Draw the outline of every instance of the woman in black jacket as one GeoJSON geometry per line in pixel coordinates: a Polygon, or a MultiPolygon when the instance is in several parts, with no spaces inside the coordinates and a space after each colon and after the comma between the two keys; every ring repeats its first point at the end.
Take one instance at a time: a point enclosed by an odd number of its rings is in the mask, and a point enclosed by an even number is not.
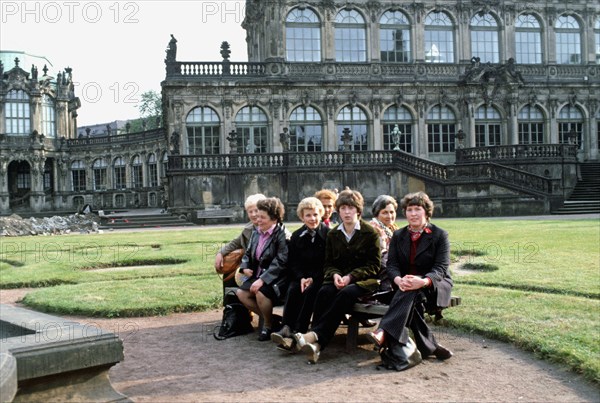
{"type": "Polygon", "coordinates": [[[433,203],[425,193],[417,192],[405,196],[401,202],[401,207],[408,222],[407,226],[394,232],[389,249],[387,265],[387,272],[396,289],[388,310],[380,322],[379,328],[367,336],[379,347],[383,347],[386,343],[395,342],[406,346],[409,336],[408,329],[412,330],[416,345],[423,358],[433,355],[437,358],[443,360],[450,358],[453,353],[438,343],[424,319],[424,313],[426,309],[434,311],[439,307],[449,307],[453,283],[448,270],[450,259],[450,246],[447,232],[429,222],[433,212],[433,203]]]}
{"type": "Polygon", "coordinates": [[[258,337],[258,341],[265,341],[270,339],[273,317],[272,311],[274,303],[281,301],[287,288],[286,267],[288,256],[288,248],[286,238],[286,230],[282,223],[285,210],[283,205],[278,198],[272,197],[257,201],[258,214],[257,230],[252,233],[250,244],[243,257],[239,270],[246,278],[237,291],[236,294],[240,302],[263,319],[263,326],[258,337]]]}
{"type": "Polygon", "coordinates": [[[299,332],[303,333],[307,331],[313,311],[316,296],[323,282],[323,270],[325,258],[325,248],[327,235],[329,228],[320,220],[324,213],[324,206],[317,197],[308,197],[299,202],[297,209],[297,214],[303,224],[300,228],[293,232],[289,245],[289,255],[287,269],[290,280],[283,312],[282,328],[279,332],[271,334],[271,338],[282,350],[291,350],[293,343],[293,332],[299,332]]]}

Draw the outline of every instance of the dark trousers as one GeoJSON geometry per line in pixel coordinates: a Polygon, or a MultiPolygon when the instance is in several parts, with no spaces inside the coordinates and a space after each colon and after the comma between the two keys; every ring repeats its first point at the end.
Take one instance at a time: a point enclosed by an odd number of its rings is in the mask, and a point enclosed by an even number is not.
{"type": "Polygon", "coordinates": [[[332,284],[326,284],[321,287],[317,295],[315,303],[315,311],[313,317],[313,324],[312,329],[317,335],[320,346],[324,348],[334,336],[336,331],[345,315],[351,312],[353,305],[357,302],[358,298],[368,293],[369,291],[355,284],[351,284],[339,290],[332,284]]]}
{"type": "Polygon", "coordinates": [[[433,334],[427,324],[424,317],[424,306],[425,296],[422,291],[417,290],[404,292],[397,290],[390,303],[388,311],[383,317],[380,322],[379,327],[387,333],[386,337],[390,336],[398,341],[403,345],[407,343],[409,335],[408,328],[413,331],[414,340],[419,350],[424,357],[431,355],[437,347],[437,343],[433,334]]]}
{"type": "Polygon", "coordinates": [[[321,286],[321,282],[315,282],[302,293],[300,287],[300,280],[292,280],[287,291],[287,295],[284,307],[282,324],[287,325],[294,331],[304,333],[307,331],[313,311],[317,294],[321,286]]]}

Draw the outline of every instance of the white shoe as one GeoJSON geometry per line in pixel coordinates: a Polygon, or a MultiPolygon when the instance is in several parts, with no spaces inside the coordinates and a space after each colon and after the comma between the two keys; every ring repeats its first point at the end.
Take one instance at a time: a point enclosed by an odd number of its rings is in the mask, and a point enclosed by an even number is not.
{"type": "Polygon", "coordinates": [[[303,345],[302,350],[303,352],[307,353],[308,357],[308,363],[311,364],[316,364],[320,356],[320,344],[315,342],[316,343],[307,343],[303,345]]]}

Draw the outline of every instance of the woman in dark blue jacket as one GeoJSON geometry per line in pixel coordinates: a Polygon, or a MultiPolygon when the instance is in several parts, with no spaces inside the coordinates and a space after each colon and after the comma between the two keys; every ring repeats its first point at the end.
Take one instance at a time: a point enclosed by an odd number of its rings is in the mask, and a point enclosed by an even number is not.
{"type": "Polygon", "coordinates": [[[397,290],[393,297],[388,310],[382,319],[378,329],[367,336],[378,346],[382,347],[388,342],[394,341],[406,346],[409,337],[408,329],[412,330],[416,345],[423,358],[433,355],[437,358],[444,360],[451,357],[452,353],[438,343],[424,319],[425,311],[449,306],[453,283],[448,270],[450,262],[450,246],[447,232],[429,222],[433,212],[433,203],[425,193],[417,192],[405,196],[400,204],[408,222],[407,226],[394,232],[389,249],[387,265],[387,273],[397,290]]]}
{"type": "Polygon", "coordinates": [[[257,223],[257,230],[252,233],[250,244],[243,257],[239,270],[246,278],[237,291],[236,294],[240,302],[263,319],[263,326],[258,337],[258,341],[265,341],[270,339],[273,325],[273,305],[283,299],[287,284],[286,267],[288,256],[288,248],[286,238],[286,230],[282,223],[285,210],[283,205],[278,198],[272,197],[257,201],[258,214],[257,223]]]}

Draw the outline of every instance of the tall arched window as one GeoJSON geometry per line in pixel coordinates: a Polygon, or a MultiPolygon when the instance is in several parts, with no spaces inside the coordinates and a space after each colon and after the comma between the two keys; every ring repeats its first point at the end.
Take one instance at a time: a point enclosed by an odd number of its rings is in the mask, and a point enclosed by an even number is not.
{"type": "Polygon", "coordinates": [[[294,62],[321,62],[321,30],[319,18],[312,10],[295,8],[291,10],[286,19],[286,55],[287,61],[294,62]]]}
{"type": "Polygon", "coordinates": [[[515,25],[515,36],[516,62],[524,64],[542,64],[542,32],[540,24],[538,20],[534,15],[528,14],[520,14],[517,18],[515,25]]]}
{"type": "Polygon", "coordinates": [[[114,189],[126,189],[126,166],[124,161],[122,157],[116,157],[113,162],[113,181],[114,189]]]}
{"type": "Polygon", "coordinates": [[[471,52],[473,57],[479,57],[482,62],[486,62],[499,63],[500,58],[499,51],[499,28],[496,20],[491,14],[488,13],[484,14],[477,14],[473,16],[470,23],[471,39],[471,52]]]}
{"type": "Polygon", "coordinates": [[[594,27],[595,47],[596,63],[600,65],[600,18],[599,16],[596,20],[594,27]]]}
{"type": "Polygon", "coordinates": [[[428,14],[425,20],[425,61],[432,63],[454,63],[454,26],[450,18],[445,12],[433,12],[428,14]]]}
{"type": "Polygon", "coordinates": [[[86,179],[85,164],[80,159],[76,161],[72,162],[71,166],[72,182],[72,190],[76,192],[85,191],[86,189],[86,179]]]}
{"type": "Polygon", "coordinates": [[[478,147],[501,145],[502,138],[501,131],[501,116],[495,107],[487,106],[480,106],[475,113],[475,146],[478,147]]]}
{"type": "Polygon", "coordinates": [[[104,159],[100,158],[100,159],[95,160],[92,166],[93,174],[93,190],[107,190],[107,164],[104,159]]]}
{"type": "Polygon", "coordinates": [[[445,106],[435,105],[429,111],[427,115],[428,149],[429,153],[434,153],[455,152],[455,134],[456,130],[455,125],[456,118],[452,110],[445,106]]]}
{"type": "Polygon", "coordinates": [[[263,153],[267,152],[268,146],[268,120],[266,115],[260,108],[253,106],[248,106],[243,108],[237,113],[235,121],[237,130],[238,138],[245,153],[263,153]]]}
{"type": "Polygon", "coordinates": [[[148,177],[148,186],[151,187],[157,187],[158,185],[158,169],[156,156],[154,153],[150,153],[148,157],[147,163],[148,177]]]}
{"type": "Polygon", "coordinates": [[[56,138],[56,120],[55,103],[53,98],[46,94],[44,94],[42,98],[42,133],[47,137],[56,138]]]}
{"type": "Polygon", "coordinates": [[[558,64],[582,64],[581,49],[581,31],[578,21],[573,16],[567,15],[563,15],[558,17],[555,24],[556,46],[556,59],[558,64]]]}
{"type": "Polygon", "coordinates": [[[574,141],[581,149],[583,136],[584,120],[583,114],[577,107],[569,105],[565,105],[561,110],[558,117],[559,143],[564,144],[568,144],[574,141]]]}
{"type": "Polygon", "coordinates": [[[540,144],[544,142],[544,116],[542,111],[536,106],[525,105],[518,114],[518,122],[519,144],[540,144]]]}
{"type": "Polygon", "coordinates": [[[290,114],[290,151],[322,151],[322,142],[323,124],[321,116],[315,108],[309,106],[307,107],[298,107],[290,114]]]}
{"type": "Polygon", "coordinates": [[[338,147],[341,152],[344,148],[343,134],[345,128],[350,129],[350,135],[352,136],[352,140],[350,143],[350,149],[353,151],[368,150],[368,120],[366,115],[362,109],[358,107],[345,106],[338,114],[336,122],[336,132],[338,136],[338,147]]]}
{"type": "Polygon", "coordinates": [[[131,168],[131,182],[132,180],[131,186],[132,188],[143,187],[143,184],[142,161],[139,155],[137,155],[132,159],[131,168]]]}
{"type": "Polygon", "coordinates": [[[337,15],[335,21],[335,45],[336,61],[347,62],[366,62],[366,28],[365,21],[361,14],[355,10],[341,10],[337,15]]]}
{"type": "Polygon", "coordinates": [[[29,96],[24,90],[10,90],[7,94],[5,100],[5,126],[7,135],[27,135],[31,134],[30,107],[29,100],[29,96]]]}
{"type": "Polygon", "coordinates": [[[186,125],[188,141],[188,153],[191,155],[200,155],[219,154],[220,150],[220,120],[216,112],[212,109],[208,107],[196,107],[190,111],[186,118],[186,125]]]}
{"type": "Polygon", "coordinates": [[[411,54],[411,34],[409,21],[405,14],[400,11],[387,11],[382,16],[380,20],[380,49],[382,62],[402,62],[404,63],[412,61],[411,54]]]}
{"type": "Polygon", "coordinates": [[[412,116],[408,109],[402,106],[390,106],[385,112],[383,116],[383,146],[385,150],[392,150],[398,148],[403,151],[409,153],[413,153],[413,145],[412,126],[413,128],[412,116]]]}

